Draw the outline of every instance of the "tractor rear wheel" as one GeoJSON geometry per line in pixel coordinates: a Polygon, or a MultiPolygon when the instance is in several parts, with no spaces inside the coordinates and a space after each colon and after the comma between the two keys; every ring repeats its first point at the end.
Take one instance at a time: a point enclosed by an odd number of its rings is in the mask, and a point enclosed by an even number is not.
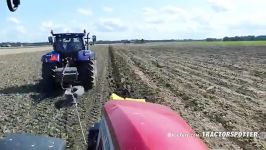
{"type": "Polygon", "coordinates": [[[87,90],[88,90],[94,87],[95,85],[96,87],[96,62],[94,61],[91,61],[87,62],[83,62],[79,63],[78,70],[79,76],[79,80],[86,91],[87,90]]]}
{"type": "Polygon", "coordinates": [[[42,88],[44,92],[51,92],[56,88],[54,78],[53,76],[54,74],[53,68],[54,70],[56,66],[56,64],[52,63],[42,63],[42,88]]]}

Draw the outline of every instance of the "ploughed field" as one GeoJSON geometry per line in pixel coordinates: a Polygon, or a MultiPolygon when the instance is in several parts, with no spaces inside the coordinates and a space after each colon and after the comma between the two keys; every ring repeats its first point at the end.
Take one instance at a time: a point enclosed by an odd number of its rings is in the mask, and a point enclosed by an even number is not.
{"type": "MultiPolygon", "coordinates": [[[[50,136],[65,139],[67,142],[67,149],[71,149],[75,150],[80,149],[85,149],[85,147],[79,125],[78,119],[74,107],[64,107],[59,110],[55,107],[65,99],[63,95],[62,91],[58,90],[53,93],[44,93],[41,82],[41,56],[46,53],[52,48],[48,47],[46,49],[40,48],[35,48],[37,52],[27,53],[20,53],[26,49],[12,49],[8,54],[0,56],[0,106],[0,137],[12,133],[27,133],[50,136]]],[[[96,87],[87,92],[82,97],[78,99],[78,108],[80,115],[82,125],[86,135],[89,127],[100,119],[102,104],[108,99],[109,95],[108,87],[106,78],[108,71],[108,46],[98,46],[91,48],[97,52],[98,81],[96,87]]]]}
{"type": "MultiPolygon", "coordinates": [[[[172,44],[158,44],[132,45],[124,45],[98,46],[91,48],[96,51],[98,76],[96,87],[84,94],[78,101],[78,105],[83,128],[87,129],[100,119],[102,106],[109,96],[113,92],[125,97],[146,98],[148,102],[159,103],[170,107],[181,115],[193,128],[200,136],[202,132],[213,131],[245,131],[262,132],[266,130],[266,47],[217,46],[172,44]]],[[[18,49],[7,52],[0,56],[0,137],[10,133],[31,133],[41,135],[46,135],[66,139],[68,149],[85,149],[77,117],[75,113],[74,107],[69,107],[57,109],[56,104],[64,99],[62,92],[58,91],[51,95],[42,92],[41,77],[41,55],[47,52],[37,48],[38,52],[24,53],[18,49]]],[[[250,138],[213,138],[201,137],[210,149],[266,149],[266,143],[264,139],[250,138]]],[[[179,131],[171,131],[174,133],[179,131]]]]}
{"type": "MultiPolygon", "coordinates": [[[[201,136],[202,132],[213,131],[241,131],[266,132],[266,47],[246,47],[234,46],[230,47],[216,46],[199,46],[171,44],[167,45],[159,44],[156,46],[151,45],[147,46],[133,46],[129,45],[115,46],[111,47],[112,51],[111,55],[114,63],[113,68],[117,69],[116,82],[119,89],[128,89],[124,93],[130,96],[139,97],[146,97],[149,102],[159,103],[169,106],[180,114],[194,129],[197,133],[201,136]]],[[[209,148],[218,149],[266,149],[266,144],[265,139],[249,138],[228,138],[200,137],[206,142],[209,148]]]]}

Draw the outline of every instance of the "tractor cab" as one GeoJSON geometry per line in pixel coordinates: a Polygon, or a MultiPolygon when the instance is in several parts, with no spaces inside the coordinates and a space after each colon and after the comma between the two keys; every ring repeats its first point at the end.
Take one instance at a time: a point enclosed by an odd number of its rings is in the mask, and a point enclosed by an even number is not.
{"type": "Polygon", "coordinates": [[[51,43],[53,46],[54,50],[60,53],[73,53],[77,52],[81,50],[86,50],[84,40],[85,33],[62,33],[54,34],[52,31],[52,35],[54,36],[48,38],[50,44],[51,43]]]}
{"type": "Polygon", "coordinates": [[[54,50],[63,53],[68,53],[80,51],[85,49],[85,47],[83,39],[84,34],[57,34],[54,39],[56,39],[55,40],[53,44],[54,50]]]}
{"type": "Polygon", "coordinates": [[[53,46],[54,51],[59,53],[63,58],[77,58],[78,54],[78,52],[87,49],[85,48],[84,39],[85,33],[60,33],[56,34],[52,33],[53,37],[49,37],[49,44],[50,42],[53,46]]]}

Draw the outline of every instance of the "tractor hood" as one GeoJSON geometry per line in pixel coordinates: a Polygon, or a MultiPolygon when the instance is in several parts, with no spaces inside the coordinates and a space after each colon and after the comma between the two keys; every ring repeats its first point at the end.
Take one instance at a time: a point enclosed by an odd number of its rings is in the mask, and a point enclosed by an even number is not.
{"type": "Polygon", "coordinates": [[[138,149],[141,150],[147,149],[158,150],[169,149],[192,150],[208,150],[207,146],[202,142],[200,138],[196,136],[192,128],[188,125],[186,121],[182,118],[175,112],[169,108],[161,105],[136,101],[128,100],[113,100],[106,103],[104,107],[104,113],[110,128],[111,134],[114,138],[114,145],[118,146],[120,150],[138,149]],[[189,135],[185,137],[178,136],[182,134],[183,135],[189,135]]]}

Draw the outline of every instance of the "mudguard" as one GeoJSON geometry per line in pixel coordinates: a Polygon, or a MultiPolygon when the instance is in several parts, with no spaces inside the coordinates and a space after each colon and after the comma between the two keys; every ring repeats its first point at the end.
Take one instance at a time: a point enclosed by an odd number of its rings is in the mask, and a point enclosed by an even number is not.
{"type": "Polygon", "coordinates": [[[94,52],[90,50],[82,50],[78,52],[78,61],[82,61],[95,60],[96,58],[95,52],[94,52]]]}
{"type": "Polygon", "coordinates": [[[56,62],[60,62],[60,53],[53,51],[48,53],[44,55],[43,54],[41,61],[47,63],[56,62]]]}

